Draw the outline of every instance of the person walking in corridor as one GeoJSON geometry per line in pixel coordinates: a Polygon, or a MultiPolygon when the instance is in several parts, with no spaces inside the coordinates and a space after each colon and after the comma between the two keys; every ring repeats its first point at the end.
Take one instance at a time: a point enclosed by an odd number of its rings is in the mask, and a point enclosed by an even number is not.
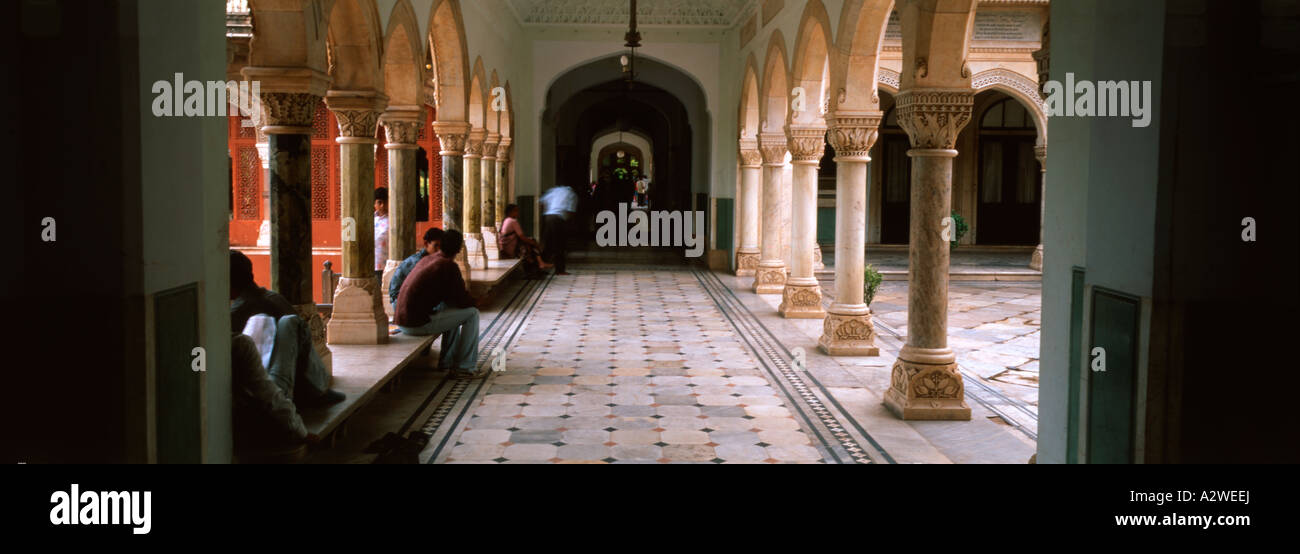
{"type": "Polygon", "coordinates": [[[559,185],[551,188],[541,199],[544,207],[544,250],[543,259],[554,265],[556,269],[556,275],[570,275],[566,270],[567,238],[568,221],[573,213],[577,211],[577,196],[569,186],[559,185]]]}

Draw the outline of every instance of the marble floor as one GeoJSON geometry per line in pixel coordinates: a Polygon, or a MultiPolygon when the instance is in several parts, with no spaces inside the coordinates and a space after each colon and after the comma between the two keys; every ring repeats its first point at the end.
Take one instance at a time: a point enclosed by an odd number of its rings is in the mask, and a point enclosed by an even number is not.
{"type": "Polygon", "coordinates": [[[775,311],[780,296],[749,293],[749,280],[693,266],[673,265],[640,253],[600,256],[577,254],[570,275],[511,284],[484,312],[480,364],[500,368],[484,380],[458,380],[419,366],[405,371],[401,382],[353,416],[347,435],[332,448],[312,453],[309,463],[371,463],[375,458],[365,447],[386,433],[422,433],[421,463],[1025,463],[1032,454],[1036,429],[1037,283],[973,283],[952,285],[953,337],[966,378],[973,419],[968,422],[905,422],[891,416],[880,403],[890,368],[906,333],[906,282],[886,282],[875,299],[881,357],[828,357],[816,350],[821,321],[783,319],[775,311]]]}

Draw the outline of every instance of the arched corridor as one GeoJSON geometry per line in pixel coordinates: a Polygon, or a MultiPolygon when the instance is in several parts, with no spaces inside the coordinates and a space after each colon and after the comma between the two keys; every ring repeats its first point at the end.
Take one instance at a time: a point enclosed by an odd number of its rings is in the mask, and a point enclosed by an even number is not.
{"type": "Polygon", "coordinates": [[[28,134],[16,150],[18,217],[19,283],[10,287],[19,352],[39,352],[49,360],[15,373],[17,395],[32,397],[8,419],[76,431],[80,444],[32,425],[14,433],[20,462],[245,463],[990,463],[1115,464],[1295,461],[1295,413],[1283,402],[1225,393],[1240,381],[1289,392],[1272,374],[1294,325],[1270,323],[1296,310],[1294,241],[1293,114],[1240,98],[1293,98],[1294,12],[1287,1],[1127,2],[1108,0],[232,0],[198,7],[161,0],[77,4],[68,0],[23,1],[15,8],[16,128],[28,134]],[[73,77],[103,82],[92,94],[69,94],[73,77]],[[1223,75],[1232,75],[1239,105],[1225,112],[1223,75]]]}

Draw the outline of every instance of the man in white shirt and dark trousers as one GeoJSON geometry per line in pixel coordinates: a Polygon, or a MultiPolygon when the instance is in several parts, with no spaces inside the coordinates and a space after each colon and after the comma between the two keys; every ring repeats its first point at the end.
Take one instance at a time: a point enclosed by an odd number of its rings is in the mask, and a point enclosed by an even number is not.
{"type": "Polygon", "coordinates": [[[571,214],[577,211],[577,196],[569,186],[553,186],[541,199],[544,209],[544,248],[543,259],[556,266],[556,275],[568,275],[565,261],[567,246],[567,224],[571,214]]]}

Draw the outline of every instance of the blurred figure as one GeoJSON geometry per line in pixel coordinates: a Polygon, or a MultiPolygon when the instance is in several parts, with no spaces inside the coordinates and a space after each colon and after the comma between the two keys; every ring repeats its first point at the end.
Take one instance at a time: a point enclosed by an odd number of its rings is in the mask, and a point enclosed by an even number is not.
{"type": "Polygon", "coordinates": [[[571,187],[561,185],[552,187],[541,199],[544,207],[544,248],[543,259],[554,265],[556,269],[556,275],[570,275],[566,270],[567,240],[567,226],[569,218],[577,209],[577,196],[571,187]]]}

